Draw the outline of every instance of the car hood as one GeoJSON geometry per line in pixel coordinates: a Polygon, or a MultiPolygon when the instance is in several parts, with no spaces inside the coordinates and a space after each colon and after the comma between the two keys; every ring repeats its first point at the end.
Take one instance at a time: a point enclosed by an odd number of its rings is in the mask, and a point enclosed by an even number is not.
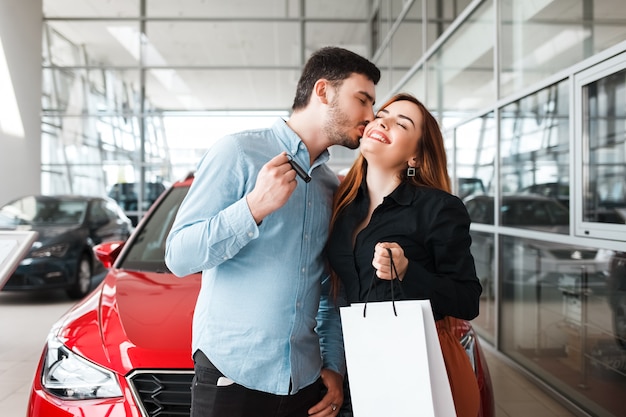
{"type": "Polygon", "coordinates": [[[81,225],[78,224],[74,225],[61,225],[63,226],[55,225],[20,225],[13,227],[2,226],[0,230],[34,231],[38,233],[37,237],[37,241],[41,242],[44,245],[59,238],[66,234],[70,234],[74,233],[80,229],[81,225]]]}
{"type": "Polygon", "coordinates": [[[168,274],[130,272],[112,269],[95,291],[69,312],[60,330],[59,336],[70,349],[92,361],[124,375],[134,369],[148,368],[193,369],[191,357],[191,329],[193,312],[200,282],[200,274],[182,279],[168,274]]]}

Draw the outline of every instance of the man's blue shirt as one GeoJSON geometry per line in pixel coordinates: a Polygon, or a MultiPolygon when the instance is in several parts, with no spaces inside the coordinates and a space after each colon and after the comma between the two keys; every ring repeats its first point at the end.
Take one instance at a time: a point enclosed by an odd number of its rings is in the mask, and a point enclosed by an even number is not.
{"type": "Polygon", "coordinates": [[[322,367],[344,374],[345,366],[339,314],[328,294],[330,285],[323,253],[328,236],[332,197],[338,183],[337,177],[325,163],[328,159],[327,150],[310,167],[310,157],[306,146],[281,118],[271,128],[242,132],[224,137],[209,149],[199,164],[194,181],[180,208],[167,240],[165,260],[171,271],[179,277],[202,271],[202,284],[194,312],[192,352],[200,348],[222,373],[239,384],[252,389],[283,395],[296,392],[318,379],[322,367]],[[309,184],[297,178],[298,186],[285,205],[268,216],[258,226],[251,214],[245,197],[254,187],[258,172],[264,164],[285,150],[313,177],[309,184]]]}

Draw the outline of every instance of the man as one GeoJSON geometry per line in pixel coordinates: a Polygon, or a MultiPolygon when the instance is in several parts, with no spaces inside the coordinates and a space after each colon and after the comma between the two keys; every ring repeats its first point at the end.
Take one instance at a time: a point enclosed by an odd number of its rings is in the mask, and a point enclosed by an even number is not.
{"type": "Polygon", "coordinates": [[[165,261],[173,273],[182,277],[202,270],[203,276],[194,314],[192,348],[196,372],[192,387],[192,417],[336,416],[343,399],[344,353],[338,312],[327,295],[330,284],[322,252],[327,239],[333,192],[339,183],[337,177],[326,165],[329,146],[337,144],[357,149],[366,124],[372,119],[376,85],[381,73],[369,60],[342,48],[327,47],[316,51],[306,63],[299,81],[289,121],[277,120],[271,128],[242,132],[222,138],[205,155],[199,165],[194,182],[180,208],[167,241],[165,261]],[[291,163],[291,159],[311,177],[309,182],[299,178],[291,163]]]}

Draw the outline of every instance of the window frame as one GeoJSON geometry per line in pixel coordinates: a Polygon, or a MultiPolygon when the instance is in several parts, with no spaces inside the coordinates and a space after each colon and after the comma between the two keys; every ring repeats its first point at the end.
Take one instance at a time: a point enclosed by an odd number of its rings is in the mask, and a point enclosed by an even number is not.
{"type": "Polygon", "coordinates": [[[574,178],[576,185],[574,189],[578,191],[573,197],[575,210],[574,235],[582,237],[611,240],[626,241],[626,224],[594,222],[584,220],[584,190],[588,190],[587,176],[590,169],[584,165],[589,159],[589,139],[586,134],[587,120],[587,94],[586,87],[595,82],[618,72],[626,69],[626,52],[621,53],[575,74],[573,83],[574,93],[574,113],[573,122],[575,123],[574,130],[575,149],[574,158],[575,173],[574,178]]]}

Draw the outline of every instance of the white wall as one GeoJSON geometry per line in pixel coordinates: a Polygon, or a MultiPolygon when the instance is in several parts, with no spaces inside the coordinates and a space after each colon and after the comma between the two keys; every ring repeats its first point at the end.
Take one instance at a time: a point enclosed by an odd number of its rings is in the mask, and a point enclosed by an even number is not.
{"type": "Polygon", "coordinates": [[[16,197],[26,194],[40,192],[41,138],[40,116],[41,112],[42,0],[0,0],[0,205],[16,197]]]}

